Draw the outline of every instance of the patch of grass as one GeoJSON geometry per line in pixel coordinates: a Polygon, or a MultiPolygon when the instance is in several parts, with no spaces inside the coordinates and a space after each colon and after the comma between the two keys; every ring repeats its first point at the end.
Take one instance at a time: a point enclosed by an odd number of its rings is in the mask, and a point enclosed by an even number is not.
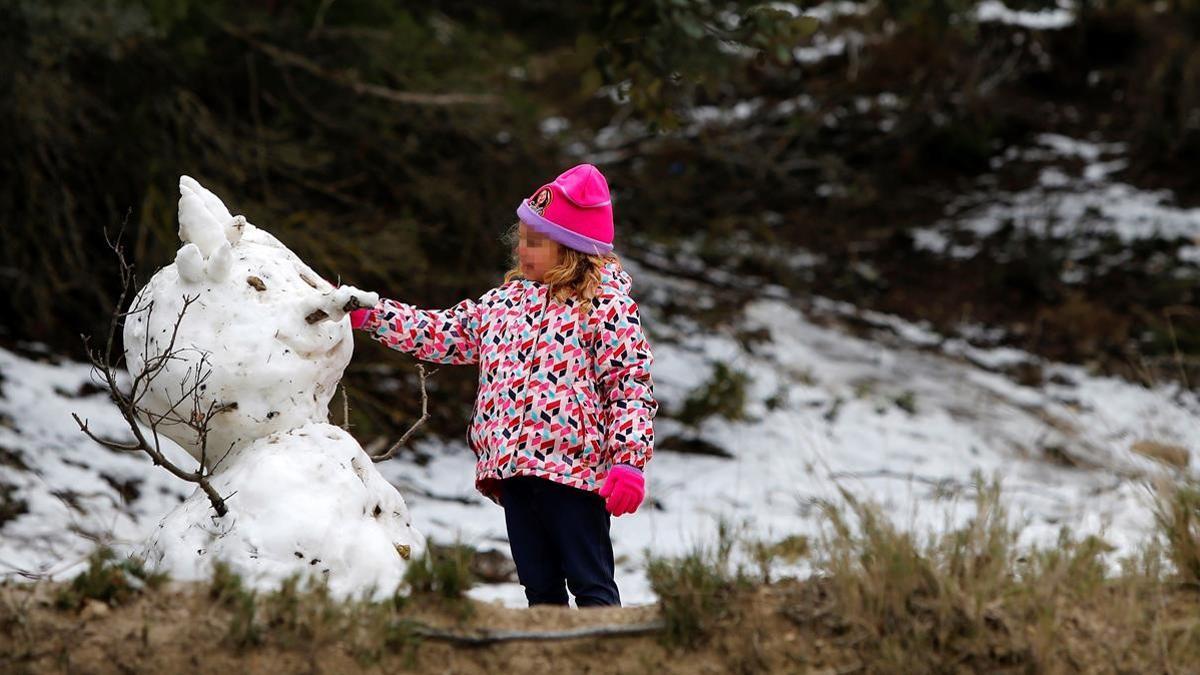
{"type": "Polygon", "coordinates": [[[219,560],[214,563],[209,586],[209,597],[221,605],[228,606],[235,604],[240,597],[253,593],[245,588],[242,577],[232,570],[228,563],[219,560]]]}
{"type": "Polygon", "coordinates": [[[667,644],[678,646],[695,646],[711,632],[718,622],[728,617],[733,610],[733,601],[739,592],[748,588],[752,582],[740,567],[735,568],[731,562],[736,540],[728,523],[720,522],[718,529],[718,539],[714,546],[698,545],[685,555],[677,558],[649,557],[647,571],[652,589],[658,596],[665,627],[663,638],[667,644]]]}
{"type": "Polygon", "coordinates": [[[303,582],[300,576],[293,576],[284,580],[278,589],[264,595],[259,605],[259,617],[266,632],[270,633],[273,643],[289,648],[308,644],[321,637],[337,635],[345,612],[342,604],[331,599],[327,584],[319,582],[303,582]]]}
{"type": "Polygon", "coordinates": [[[418,624],[412,620],[394,616],[388,616],[378,631],[376,644],[379,644],[376,660],[381,659],[385,653],[402,652],[405,656],[405,665],[409,668],[414,668],[416,664],[417,652],[422,640],[417,631],[418,624]]]}
{"type": "Polygon", "coordinates": [[[808,555],[811,549],[810,539],[804,535],[790,535],[772,543],[761,545],[765,552],[773,559],[781,558],[789,562],[794,562],[808,555]]]}
{"type": "Polygon", "coordinates": [[[774,411],[784,407],[789,403],[789,389],[784,386],[780,386],[763,402],[769,411],[774,411]]]}
{"type": "Polygon", "coordinates": [[[235,649],[242,650],[262,645],[264,640],[263,629],[257,618],[257,600],[255,591],[246,588],[241,577],[224,561],[217,561],[213,566],[213,572],[210,581],[208,595],[215,603],[228,609],[230,614],[226,640],[235,649]]]}
{"type": "Polygon", "coordinates": [[[238,651],[261,646],[268,642],[279,647],[294,648],[324,639],[336,639],[341,635],[353,602],[336,600],[331,597],[328,586],[324,581],[294,575],[284,580],[277,589],[260,594],[246,587],[242,579],[226,563],[218,562],[214,564],[208,595],[213,601],[229,610],[229,624],[226,640],[238,651]]]}
{"type": "Polygon", "coordinates": [[[856,399],[864,399],[870,397],[875,391],[877,382],[870,378],[862,378],[853,382],[853,394],[856,399]]]}
{"type": "Polygon", "coordinates": [[[228,606],[230,610],[230,616],[226,639],[231,646],[238,650],[243,650],[260,646],[264,643],[264,633],[263,628],[257,618],[256,594],[250,593],[235,597],[228,606]]]}
{"type": "Polygon", "coordinates": [[[60,609],[78,610],[89,600],[96,600],[112,606],[125,604],[146,590],[155,590],[168,580],[168,574],[148,571],[142,562],[135,558],[119,559],[116,553],[110,548],[102,546],[96,549],[89,557],[87,569],[58,591],[54,604],[60,609]]]}
{"type": "Polygon", "coordinates": [[[264,643],[264,629],[257,619],[256,597],[252,592],[238,597],[229,607],[231,611],[226,639],[231,646],[238,650],[243,650],[260,646],[264,643]]]}
{"type": "Polygon", "coordinates": [[[839,396],[835,398],[829,408],[822,416],[825,421],[831,424],[835,423],[839,415],[844,402],[843,398],[839,396]]]}
{"type": "Polygon", "coordinates": [[[1166,554],[1182,581],[1200,589],[1200,481],[1193,478],[1173,483],[1164,483],[1158,486],[1158,495],[1155,512],[1156,522],[1159,532],[1166,544],[1166,554]]]}
{"type": "MultiPolygon", "coordinates": [[[[19,497],[15,486],[5,482],[0,481],[0,526],[23,515],[28,513],[28,504],[26,500],[19,497]]],[[[0,453],[4,452],[4,448],[0,448],[0,453]]],[[[4,459],[2,454],[0,454],[0,460],[4,459]]],[[[4,462],[0,461],[0,466],[4,462]]]]}
{"type": "Polygon", "coordinates": [[[294,576],[287,579],[274,591],[259,593],[247,588],[241,578],[226,564],[219,562],[214,565],[208,593],[209,598],[229,612],[226,644],[240,653],[269,645],[284,649],[303,649],[322,644],[339,643],[363,666],[378,664],[389,654],[402,651],[409,666],[414,664],[420,640],[415,622],[399,614],[407,602],[401,595],[382,602],[333,599],[326,583],[294,576]]]}
{"type": "Polygon", "coordinates": [[[917,410],[915,393],[908,389],[894,398],[894,403],[900,408],[911,415],[916,414],[917,410]]]}
{"type": "Polygon", "coordinates": [[[829,580],[829,586],[842,618],[864,632],[863,639],[877,647],[883,664],[894,662],[899,668],[908,654],[933,652],[959,636],[975,635],[983,621],[979,605],[969,600],[988,596],[1005,578],[1002,571],[1010,561],[1013,536],[1007,529],[1006,516],[998,504],[989,501],[970,524],[937,542],[923,545],[914,534],[897,529],[880,508],[843,493],[849,514],[827,503],[823,509],[831,529],[819,564],[829,580]],[[973,586],[969,592],[963,586],[963,580],[970,580],[973,586]]]}
{"type": "MultiPolygon", "coordinates": [[[[823,504],[826,528],[813,553],[815,575],[804,601],[785,611],[798,625],[821,628],[840,644],[854,645],[855,654],[875,672],[1042,672],[1110,670],[1136,672],[1187,670],[1200,656],[1200,622],[1194,616],[1168,622],[1163,614],[1167,595],[1175,592],[1163,583],[1163,548],[1149,544],[1137,555],[1121,561],[1119,574],[1109,558],[1114,548],[1098,536],[1078,536],[1063,527],[1056,542],[1046,547],[1018,546],[1021,524],[1012,522],[1001,501],[999,482],[986,482],[977,476],[974,514],[959,527],[929,536],[899,529],[880,506],[842,492],[843,504],[823,504]]],[[[1195,558],[1197,492],[1172,492],[1162,527],[1167,553],[1178,568],[1195,558]]],[[[1195,607],[1195,599],[1184,599],[1184,607],[1195,607]]]]}
{"type": "Polygon", "coordinates": [[[809,538],[803,535],[790,535],[774,542],[754,541],[748,544],[749,553],[751,558],[758,568],[761,583],[768,584],[772,581],[771,567],[780,559],[790,563],[794,563],[805,557],[810,552],[810,545],[809,538]]]}
{"type": "Polygon", "coordinates": [[[709,379],[690,393],[676,417],[686,424],[694,426],[711,416],[720,416],[733,421],[746,419],[745,407],[751,378],[747,374],[733,369],[723,362],[717,362],[709,379]]]}
{"type": "Polygon", "coordinates": [[[449,545],[437,545],[430,542],[422,556],[409,562],[405,575],[405,581],[413,595],[432,596],[451,601],[458,601],[465,598],[465,593],[475,584],[475,577],[471,570],[471,563],[475,553],[473,548],[460,542],[449,545]]]}

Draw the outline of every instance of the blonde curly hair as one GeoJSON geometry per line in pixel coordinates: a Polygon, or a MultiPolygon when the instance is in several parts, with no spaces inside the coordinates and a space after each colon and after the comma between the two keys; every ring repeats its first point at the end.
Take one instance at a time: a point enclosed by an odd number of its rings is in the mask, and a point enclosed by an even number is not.
{"type": "MultiPolygon", "coordinates": [[[[620,260],[614,252],[600,255],[587,254],[556,243],[559,252],[557,263],[547,271],[543,283],[550,287],[552,295],[561,302],[572,296],[578,298],[584,315],[589,313],[600,287],[603,269],[606,264],[612,262],[620,266],[620,260]]],[[[517,255],[517,246],[520,221],[516,221],[504,236],[511,248],[511,269],[504,275],[504,283],[524,277],[517,255]]]]}

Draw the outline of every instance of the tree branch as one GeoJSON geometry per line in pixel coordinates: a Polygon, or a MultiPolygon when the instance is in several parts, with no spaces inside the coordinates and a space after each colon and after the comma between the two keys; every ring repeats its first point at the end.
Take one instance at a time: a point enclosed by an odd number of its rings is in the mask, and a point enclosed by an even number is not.
{"type": "Polygon", "coordinates": [[[251,36],[248,32],[222,21],[217,21],[221,29],[243,41],[279,64],[296,67],[314,76],[346,88],[357,94],[409,105],[439,106],[493,104],[498,103],[498,98],[492,94],[485,94],[406,92],[379,85],[363,82],[348,73],[333,71],[322,66],[304,56],[261,41],[251,36]]]}
{"type": "Polygon", "coordinates": [[[417,364],[419,376],[422,405],[421,410],[421,415],[402,436],[402,437],[385,452],[377,455],[370,455],[372,461],[377,463],[388,460],[395,456],[399,449],[405,446],[414,432],[429,419],[428,406],[428,397],[426,383],[427,377],[438,371],[427,372],[423,364],[417,364]]]}
{"type": "Polygon", "coordinates": [[[145,343],[141,345],[143,357],[141,372],[131,374],[131,386],[128,394],[122,391],[118,383],[117,368],[113,355],[117,333],[129,316],[145,311],[148,323],[154,309],[152,301],[124,311],[125,303],[136,283],[132,265],[126,259],[120,242],[123,228],[114,240],[105,232],[106,242],[116,255],[122,287],[112,314],[103,350],[91,349],[89,336],[82,336],[95,377],[105,385],[134,438],[134,443],[123,443],[101,438],[91,431],[87,421],[71,413],[81,431],[91,439],[110,449],[121,452],[142,452],[151,458],[154,465],[162,467],[177,478],[197,485],[205,494],[219,518],[229,513],[225,500],[210,482],[211,471],[206,465],[206,450],[209,425],[213,416],[237,405],[209,402],[206,412],[202,412],[201,387],[212,371],[206,369],[208,355],[202,352],[194,370],[190,367],[180,384],[180,396],[165,412],[155,413],[140,406],[140,402],[157,378],[172,360],[181,359],[179,354],[184,351],[176,346],[178,335],[184,316],[198,296],[185,296],[183,306],[175,320],[168,343],[162,352],[152,355],[150,349],[151,331],[147,330],[145,343]],[[184,424],[196,432],[201,446],[201,459],[195,471],[188,471],[171,462],[162,451],[158,428],[164,421],[173,424],[184,424]],[[191,416],[184,418],[176,410],[190,399],[192,404],[191,416]],[[149,427],[149,438],[140,423],[139,418],[146,420],[149,427]]]}

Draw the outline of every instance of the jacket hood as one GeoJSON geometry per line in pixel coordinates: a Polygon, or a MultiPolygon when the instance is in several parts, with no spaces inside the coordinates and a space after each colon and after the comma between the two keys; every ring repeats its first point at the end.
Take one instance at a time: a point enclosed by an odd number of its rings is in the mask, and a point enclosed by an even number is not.
{"type": "Polygon", "coordinates": [[[630,276],[618,263],[609,262],[604,265],[601,277],[601,287],[610,289],[619,294],[628,294],[632,285],[632,280],[630,276]]]}

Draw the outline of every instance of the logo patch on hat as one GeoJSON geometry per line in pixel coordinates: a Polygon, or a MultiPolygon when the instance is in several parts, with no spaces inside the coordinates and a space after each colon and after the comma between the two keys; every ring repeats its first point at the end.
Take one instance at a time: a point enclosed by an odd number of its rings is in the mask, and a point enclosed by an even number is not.
{"type": "Polygon", "coordinates": [[[545,209],[548,207],[552,200],[553,196],[549,187],[544,187],[540,189],[528,200],[530,209],[540,216],[544,216],[545,209]]]}

